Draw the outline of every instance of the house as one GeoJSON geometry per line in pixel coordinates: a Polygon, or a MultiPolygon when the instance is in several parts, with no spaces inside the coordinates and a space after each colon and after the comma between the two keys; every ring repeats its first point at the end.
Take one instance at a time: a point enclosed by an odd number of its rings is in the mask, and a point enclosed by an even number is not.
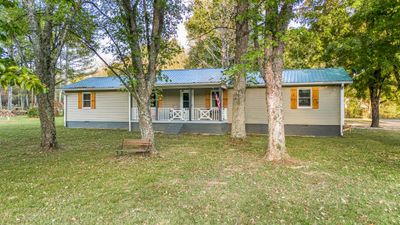
{"type": "MultiPolygon", "coordinates": [[[[160,73],[165,78],[157,81],[150,107],[155,130],[173,134],[188,132],[193,133],[202,133],[221,134],[229,132],[232,121],[232,96],[233,90],[223,73],[224,69],[188,69],[184,70],[165,70],[160,73]]],[[[344,116],[344,85],[352,83],[352,80],[343,68],[328,68],[320,69],[285,70],[283,74],[283,101],[285,130],[287,135],[318,135],[327,136],[343,134],[344,116]]],[[[138,112],[134,99],[125,89],[117,77],[93,77],[63,87],[64,95],[64,126],[71,128],[121,128],[138,131],[138,112]]],[[[267,133],[267,113],[265,97],[265,86],[262,79],[256,74],[252,74],[253,79],[249,79],[246,95],[246,129],[248,133],[267,133]]]]}

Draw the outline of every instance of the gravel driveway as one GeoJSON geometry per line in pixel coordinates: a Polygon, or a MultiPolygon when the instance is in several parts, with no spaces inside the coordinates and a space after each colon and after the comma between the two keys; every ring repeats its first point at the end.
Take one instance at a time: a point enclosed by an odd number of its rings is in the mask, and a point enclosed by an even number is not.
{"type": "Polygon", "coordinates": [[[400,131],[400,119],[380,119],[380,128],[370,128],[371,120],[369,119],[346,119],[345,121],[347,125],[351,125],[352,127],[359,128],[363,128],[368,129],[366,128],[375,129],[393,130],[397,130],[400,131]]]}

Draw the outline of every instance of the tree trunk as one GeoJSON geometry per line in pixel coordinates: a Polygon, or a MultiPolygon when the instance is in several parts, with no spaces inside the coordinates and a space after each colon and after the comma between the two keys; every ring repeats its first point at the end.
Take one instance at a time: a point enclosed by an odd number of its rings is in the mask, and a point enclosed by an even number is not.
{"type": "Polygon", "coordinates": [[[240,69],[235,71],[234,78],[233,96],[232,115],[233,121],[232,119],[231,137],[235,139],[246,139],[245,116],[245,105],[246,83],[246,69],[242,66],[243,62],[242,57],[246,54],[248,46],[249,33],[248,20],[243,16],[248,12],[249,2],[246,0],[237,0],[236,25],[236,29],[235,31],[236,35],[235,44],[236,42],[235,51],[235,65],[238,65],[240,69]]]}
{"type": "Polygon", "coordinates": [[[140,100],[139,98],[135,98],[138,106],[139,120],[139,126],[141,134],[142,139],[146,139],[150,141],[151,142],[150,153],[153,154],[157,153],[155,146],[154,130],[153,130],[151,114],[149,101],[150,97],[150,95],[146,100],[146,96],[140,96],[140,100]]]}
{"type": "Polygon", "coordinates": [[[370,90],[371,109],[371,119],[372,117],[371,127],[379,127],[380,121],[379,115],[380,101],[380,96],[378,92],[378,89],[379,88],[370,86],[369,88],[370,90]]]}
{"type": "Polygon", "coordinates": [[[7,108],[8,110],[12,110],[13,108],[13,88],[12,86],[8,86],[8,97],[7,108]]]}
{"type": "Polygon", "coordinates": [[[266,156],[267,160],[272,161],[278,161],[286,159],[289,157],[286,151],[285,140],[285,136],[283,116],[283,108],[282,85],[283,61],[283,54],[284,46],[282,42],[275,47],[271,46],[266,50],[268,58],[267,62],[264,64],[263,73],[263,77],[266,84],[266,97],[268,117],[268,148],[266,156]]]}
{"type": "Polygon", "coordinates": [[[3,108],[2,97],[2,89],[0,85],[0,110],[4,109],[3,108]]]}
{"type": "Polygon", "coordinates": [[[25,91],[21,89],[20,90],[20,95],[21,107],[23,111],[25,108],[25,91]]]}
{"type": "Polygon", "coordinates": [[[56,136],[56,132],[54,110],[55,88],[55,77],[52,73],[50,67],[43,66],[42,64],[38,64],[39,68],[37,68],[37,72],[42,83],[47,86],[47,93],[39,93],[37,97],[38,105],[39,116],[41,124],[41,148],[48,150],[56,149],[58,146],[56,136]]]}

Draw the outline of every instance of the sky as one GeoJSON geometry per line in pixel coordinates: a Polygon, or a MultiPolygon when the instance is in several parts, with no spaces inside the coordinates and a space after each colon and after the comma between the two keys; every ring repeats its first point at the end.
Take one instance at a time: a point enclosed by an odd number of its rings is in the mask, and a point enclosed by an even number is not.
{"type": "Polygon", "coordinates": [[[188,50],[188,45],[187,32],[185,27],[184,24],[185,20],[178,25],[177,34],[177,38],[180,45],[186,50],[188,50]]]}

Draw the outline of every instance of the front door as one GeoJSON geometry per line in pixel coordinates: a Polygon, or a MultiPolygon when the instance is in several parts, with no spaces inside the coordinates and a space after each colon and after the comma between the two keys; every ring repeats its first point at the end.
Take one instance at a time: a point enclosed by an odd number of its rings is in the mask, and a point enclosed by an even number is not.
{"type": "Polygon", "coordinates": [[[181,93],[181,108],[184,109],[189,109],[190,107],[190,90],[182,90],[181,93]]]}

